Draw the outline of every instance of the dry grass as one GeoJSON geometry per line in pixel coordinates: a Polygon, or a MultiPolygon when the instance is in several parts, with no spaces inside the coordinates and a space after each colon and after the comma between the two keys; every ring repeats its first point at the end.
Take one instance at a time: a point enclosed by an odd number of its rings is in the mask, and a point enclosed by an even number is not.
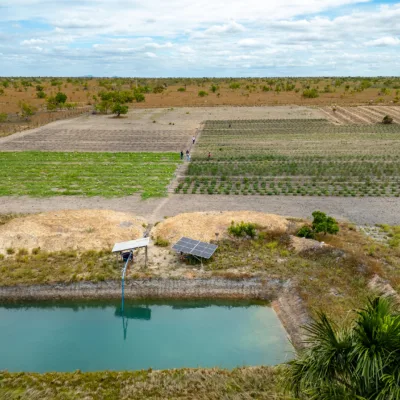
{"type": "Polygon", "coordinates": [[[70,249],[83,251],[90,250],[110,249],[116,242],[136,239],[143,236],[143,226],[144,220],[128,213],[105,210],[63,210],[43,213],[16,218],[16,215],[3,215],[0,219],[0,253],[4,253],[8,247],[16,249],[25,248],[31,251],[34,247],[46,251],[61,251],[70,249]]]}
{"type": "Polygon", "coordinates": [[[228,238],[228,228],[233,220],[237,223],[242,221],[254,223],[270,231],[283,233],[288,230],[290,223],[286,218],[276,215],[250,211],[237,211],[229,212],[204,212],[186,213],[171,217],[158,224],[152,231],[152,236],[159,237],[172,243],[184,236],[199,240],[208,242],[212,240],[228,238]]]}
{"type": "Polygon", "coordinates": [[[113,372],[81,373],[48,373],[44,374],[28,373],[0,373],[0,398],[10,400],[79,400],[83,399],[104,400],[165,399],[194,399],[198,400],[207,399],[249,399],[282,400],[289,399],[280,387],[280,368],[257,367],[255,368],[239,368],[231,371],[216,369],[186,369],[159,371],[113,372]]]}

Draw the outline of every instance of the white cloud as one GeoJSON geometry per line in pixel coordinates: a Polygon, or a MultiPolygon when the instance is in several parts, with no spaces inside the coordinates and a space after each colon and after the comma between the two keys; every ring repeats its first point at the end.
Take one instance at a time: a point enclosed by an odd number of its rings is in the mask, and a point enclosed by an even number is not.
{"type": "Polygon", "coordinates": [[[238,46],[241,47],[259,47],[261,44],[259,40],[251,38],[246,38],[248,39],[242,39],[238,41],[238,46]]]}
{"type": "Polygon", "coordinates": [[[21,45],[26,46],[31,46],[39,44],[43,44],[47,43],[47,40],[41,39],[36,39],[32,38],[34,39],[24,40],[21,43],[21,45]]]}
{"type": "MultiPolygon", "coordinates": [[[[44,66],[63,68],[70,74],[76,70],[78,74],[106,74],[113,69],[121,76],[133,73],[132,64],[139,75],[195,75],[242,74],[251,66],[251,72],[264,76],[273,69],[275,74],[290,74],[303,73],[311,75],[332,73],[361,74],[365,71],[394,74],[398,73],[400,60],[396,45],[400,45],[400,4],[373,5],[363,6],[364,0],[282,0],[278,2],[263,2],[256,0],[222,2],[207,0],[145,0],[59,0],[52,2],[45,0],[0,0],[7,8],[7,13],[0,13],[0,22],[11,30],[0,36],[0,51],[5,55],[2,60],[28,60],[37,65],[38,71],[44,66]],[[330,9],[335,9],[335,17],[329,17],[330,9]],[[17,31],[11,27],[17,23],[22,27],[17,31]],[[56,53],[57,62],[51,62],[56,53]],[[353,6],[340,9],[344,4],[353,6]],[[29,27],[22,21],[30,21],[29,27]],[[67,65],[75,66],[68,71],[67,65]]],[[[14,61],[2,64],[3,73],[23,73],[23,65],[16,71],[14,61]]],[[[40,74],[55,74],[52,70],[43,70],[40,74]]],[[[35,72],[29,68],[26,74],[35,72]]]]}
{"type": "Polygon", "coordinates": [[[386,36],[388,37],[384,37],[373,40],[366,42],[366,45],[369,46],[383,47],[388,46],[393,46],[400,45],[400,39],[396,37],[386,36]]]}

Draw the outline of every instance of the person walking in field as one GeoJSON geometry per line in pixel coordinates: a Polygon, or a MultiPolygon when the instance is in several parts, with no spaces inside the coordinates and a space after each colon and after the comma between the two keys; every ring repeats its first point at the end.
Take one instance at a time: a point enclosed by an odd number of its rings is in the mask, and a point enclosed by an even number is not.
{"type": "Polygon", "coordinates": [[[184,154],[182,150],[181,149],[180,155],[180,159],[183,160],[183,158],[184,154]]]}
{"type": "Polygon", "coordinates": [[[194,146],[195,142],[195,136],[193,136],[192,139],[192,143],[194,146]]]}
{"type": "Polygon", "coordinates": [[[209,151],[208,156],[208,160],[212,159],[211,158],[211,153],[209,151]]]}

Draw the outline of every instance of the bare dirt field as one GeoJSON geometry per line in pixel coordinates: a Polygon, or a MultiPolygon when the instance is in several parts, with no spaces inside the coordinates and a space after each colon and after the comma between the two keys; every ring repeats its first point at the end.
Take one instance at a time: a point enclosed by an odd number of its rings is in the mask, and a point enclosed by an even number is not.
{"type": "Polygon", "coordinates": [[[22,151],[31,150],[54,151],[105,151],[109,152],[142,151],[180,151],[190,147],[192,136],[196,135],[201,123],[206,120],[274,119],[312,119],[325,118],[324,114],[316,109],[294,106],[281,106],[279,107],[240,107],[198,108],[142,109],[130,111],[127,117],[115,118],[109,115],[86,115],[74,119],[59,121],[32,130],[28,130],[0,139],[0,151],[22,151]]]}
{"type": "Polygon", "coordinates": [[[38,199],[27,197],[0,197],[0,213],[34,213],[56,210],[100,209],[127,212],[143,217],[150,223],[154,223],[168,217],[187,212],[210,211],[238,211],[247,210],[303,218],[310,218],[313,211],[320,210],[325,212],[340,220],[347,220],[359,225],[370,225],[379,224],[400,225],[400,200],[396,198],[363,198],[319,197],[260,196],[198,195],[174,195],[170,194],[168,198],[143,200],[138,196],[107,199],[99,197],[87,198],[75,196],[64,196],[38,199]]]}

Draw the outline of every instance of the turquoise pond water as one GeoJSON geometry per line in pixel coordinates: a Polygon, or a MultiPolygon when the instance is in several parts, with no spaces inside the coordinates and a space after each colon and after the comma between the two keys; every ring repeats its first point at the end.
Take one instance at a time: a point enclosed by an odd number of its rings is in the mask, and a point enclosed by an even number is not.
{"type": "Polygon", "coordinates": [[[275,313],[270,307],[261,304],[238,302],[155,302],[149,303],[126,301],[122,312],[120,302],[103,302],[75,302],[7,304],[0,304],[0,370],[37,372],[56,371],[73,371],[79,369],[83,371],[112,370],[163,369],[186,367],[214,367],[233,368],[239,366],[276,365],[293,357],[293,349],[287,339],[285,331],[275,313]]]}

